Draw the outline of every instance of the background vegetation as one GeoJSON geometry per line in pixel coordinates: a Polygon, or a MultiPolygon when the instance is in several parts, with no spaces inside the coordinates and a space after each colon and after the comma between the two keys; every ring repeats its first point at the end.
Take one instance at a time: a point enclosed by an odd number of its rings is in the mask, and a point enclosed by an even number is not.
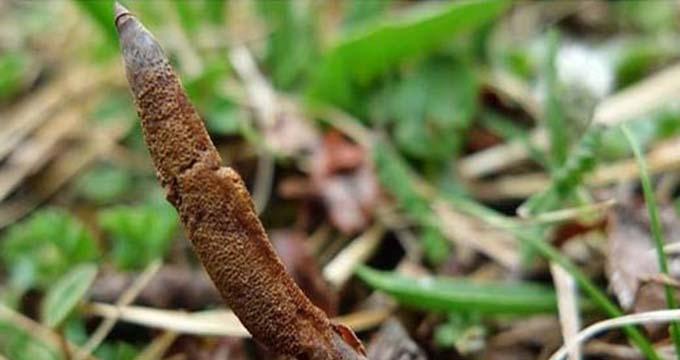
{"type": "MultiPolygon", "coordinates": [[[[678,4],[670,1],[421,1],[358,0],[336,1],[195,1],[124,1],[164,46],[225,161],[244,177],[275,247],[302,288],[319,307],[355,326],[374,359],[388,359],[396,348],[419,358],[545,359],[586,325],[611,317],[675,307],[677,263],[673,243],[680,238],[676,201],[680,160],[680,88],[678,4]]],[[[122,69],[111,1],[8,2],[0,2],[0,354],[11,359],[60,359],[93,356],[102,359],[193,358],[267,358],[227,313],[181,315],[180,311],[222,311],[223,305],[196,262],[171,207],[156,182],[122,69]]],[[[680,341],[680,332],[649,325],[609,332],[578,348],[581,353],[605,358],[666,357],[680,341]]]]}

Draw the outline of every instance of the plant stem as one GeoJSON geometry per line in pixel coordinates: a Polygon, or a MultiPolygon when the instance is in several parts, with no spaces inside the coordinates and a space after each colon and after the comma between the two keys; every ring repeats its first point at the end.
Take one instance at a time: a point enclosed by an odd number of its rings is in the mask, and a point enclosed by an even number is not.
{"type": "MultiPolygon", "coordinates": [[[[620,128],[626,137],[632,149],[639,167],[642,187],[646,204],[650,219],[650,226],[656,249],[658,262],[661,273],[669,275],[667,260],[666,255],[663,249],[665,242],[658,209],[652,187],[645,159],[642,155],[640,147],[635,137],[624,124],[620,128]]],[[[674,344],[676,353],[680,360],[680,325],[677,321],[670,324],[670,334],[674,344]]],[[[674,291],[670,285],[664,285],[666,302],[669,309],[673,309],[677,308],[677,301],[674,294],[674,291]]]]}

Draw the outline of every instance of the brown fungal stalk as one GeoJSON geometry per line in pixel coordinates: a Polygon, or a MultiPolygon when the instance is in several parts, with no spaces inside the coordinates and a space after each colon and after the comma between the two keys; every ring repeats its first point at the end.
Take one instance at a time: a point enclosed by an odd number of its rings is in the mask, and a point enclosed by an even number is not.
{"type": "Polygon", "coordinates": [[[240,176],[231,168],[221,166],[221,159],[209,137],[202,121],[192,105],[159,44],[137,19],[120,5],[116,3],[115,22],[119,35],[128,80],[142,124],[144,137],[160,182],[167,192],[167,199],[177,209],[185,231],[193,246],[194,250],[224,299],[255,339],[274,354],[301,359],[365,359],[363,348],[352,332],[344,326],[333,324],[324,313],[309,301],[287,273],[272,247],[254,209],[252,200],[240,176]]]}

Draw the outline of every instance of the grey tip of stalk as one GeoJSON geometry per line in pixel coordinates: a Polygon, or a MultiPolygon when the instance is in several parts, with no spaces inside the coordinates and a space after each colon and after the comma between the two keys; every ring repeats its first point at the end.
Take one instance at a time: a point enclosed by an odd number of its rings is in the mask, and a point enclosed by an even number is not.
{"type": "Polygon", "coordinates": [[[115,1],[114,4],[114,16],[115,14],[114,20],[116,27],[119,29],[121,25],[128,17],[132,17],[132,15],[129,10],[122,5],[117,1],[115,1]]]}
{"type": "Polygon", "coordinates": [[[119,39],[126,72],[131,89],[134,94],[140,93],[145,86],[145,82],[149,80],[146,77],[158,71],[158,69],[170,65],[161,47],[151,33],[123,6],[116,1],[114,6],[115,18],[115,23],[119,39]]]}

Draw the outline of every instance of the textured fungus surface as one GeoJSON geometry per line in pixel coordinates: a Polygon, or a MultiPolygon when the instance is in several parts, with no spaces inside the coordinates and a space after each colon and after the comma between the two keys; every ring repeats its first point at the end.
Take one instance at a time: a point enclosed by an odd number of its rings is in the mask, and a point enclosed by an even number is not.
{"type": "Polygon", "coordinates": [[[287,273],[273,249],[257,216],[250,196],[239,175],[229,167],[221,167],[221,160],[198,114],[190,103],[181,84],[156,40],[126,9],[116,4],[116,22],[128,79],[142,123],[144,137],[160,181],[167,192],[167,199],[177,208],[186,233],[197,255],[224,299],[257,341],[274,353],[304,359],[363,359],[363,348],[350,329],[331,323],[325,314],[309,301],[287,273]]]}

